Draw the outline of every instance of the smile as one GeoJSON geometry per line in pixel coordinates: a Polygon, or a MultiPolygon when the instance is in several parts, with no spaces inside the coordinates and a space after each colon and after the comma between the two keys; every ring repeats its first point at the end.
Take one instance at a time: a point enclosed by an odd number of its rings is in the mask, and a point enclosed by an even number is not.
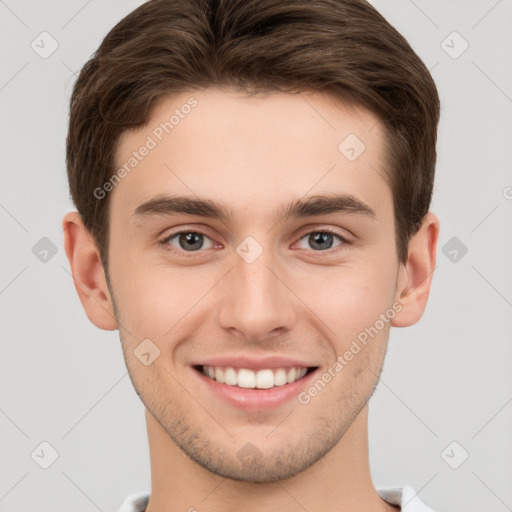
{"type": "Polygon", "coordinates": [[[294,383],[304,377],[309,372],[315,368],[299,367],[287,367],[262,369],[255,371],[245,368],[224,367],[219,366],[202,365],[196,368],[203,373],[207,377],[219,383],[241,388],[252,389],[268,389],[294,383]]]}
{"type": "Polygon", "coordinates": [[[311,358],[298,358],[276,354],[229,354],[225,353],[203,359],[189,362],[193,378],[206,397],[206,402],[216,404],[223,407],[227,405],[236,409],[255,412],[274,409],[294,402],[299,394],[304,391],[321,371],[317,361],[311,358]]]}

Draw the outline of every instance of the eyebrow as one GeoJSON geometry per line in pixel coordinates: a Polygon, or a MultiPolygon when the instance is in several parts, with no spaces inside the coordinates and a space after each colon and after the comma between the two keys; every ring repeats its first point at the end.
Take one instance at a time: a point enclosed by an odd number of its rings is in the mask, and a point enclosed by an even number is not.
{"type": "MultiPolygon", "coordinates": [[[[226,223],[230,222],[236,215],[233,210],[211,199],[203,199],[190,196],[175,196],[159,195],[139,205],[132,213],[132,219],[137,224],[143,224],[145,220],[155,217],[168,216],[175,214],[183,214],[216,219],[226,223]]],[[[295,200],[282,208],[276,215],[276,221],[287,220],[291,218],[299,218],[336,213],[355,214],[371,218],[377,218],[374,210],[364,202],[349,194],[336,195],[317,195],[295,200]]]]}

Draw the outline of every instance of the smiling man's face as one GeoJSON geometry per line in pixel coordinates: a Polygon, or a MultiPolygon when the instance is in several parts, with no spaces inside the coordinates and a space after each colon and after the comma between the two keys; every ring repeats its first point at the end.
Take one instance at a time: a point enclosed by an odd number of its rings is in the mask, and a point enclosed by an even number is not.
{"type": "Polygon", "coordinates": [[[159,102],[146,128],[124,133],[117,151],[117,170],[144,144],[151,148],[111,192],[109,282],[126,363],[134,386],[151,415],[177,446],[206,469],[223,476],[251,481],[266,481],[288,477],[308,468],[336,445],[359,416],[377,384],[385,354],[391,321],[381,320],[389,310],[397,310],[401,291],[407,284],[407,270],[397,259],[392,193],[384,178],[382,124],[368,111],[348,108],[332,97],[318,93],[287,94],[278,93],[249,97],[238,93],[209,89],[170,96],[159,102]],[[361,333],[372,327],[372,334],[349,361],[344,355],[361,333]],[[181,114],[169,133],[158,129],[178,108],[181,114]],[[324,375],[325,386],[308,391],[324,375]],[[334,365],[339,356],[346,362],[334,365]]]}

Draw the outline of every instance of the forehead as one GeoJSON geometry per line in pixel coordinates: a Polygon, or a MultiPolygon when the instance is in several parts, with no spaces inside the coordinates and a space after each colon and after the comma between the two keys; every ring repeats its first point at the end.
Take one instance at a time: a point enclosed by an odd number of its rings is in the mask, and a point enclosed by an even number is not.
{"type": "Polygon", "coordinates": [[[331,95],[315,92],[292,94],[276,92],[253,96],[214,89],[179,93],[163,98],[155,105],[150,120],[143,128],[125,132],[119,142],[116,158],[116,171],[124,169],[123,175],[112,191],[112,209],[128,217],[143,202],[158,194],[187,195],[213,199],[229,204],[233,211],[239,212],[258,206],[260,210],[270,210],[272,202],[278,208],[296,198],[328,192],[350,193],[367,203],[375,202],[380,195],[390,200],[390,192],[384,178],[384,136],[382,126],[377,117],[367,110],[345,104],[331,95]]]}

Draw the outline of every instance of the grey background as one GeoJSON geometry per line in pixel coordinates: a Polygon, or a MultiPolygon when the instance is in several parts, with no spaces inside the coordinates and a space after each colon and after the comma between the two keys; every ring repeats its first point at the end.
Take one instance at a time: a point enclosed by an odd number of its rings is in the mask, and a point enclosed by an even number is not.
{"type": "MultiPolygon", "coordinates": [[[[422,320],[413,327],[393,330],[381,381],[371,402],[370,431],[371,470],[376,487],[411,485],[429,506],[444,511],[512,511],[512,325],[512,239],[511,235],[512,191],[512,0],[447,1],[443,0],[375,0],[371,3],[405,36],[432,72],[442,101],[437,177],[433,206],[442,223],[437,265],[429,304],[422,320]],[[460,56],[464,43],[454,30],[470,45],[460,56]]],[[[66,182],[64,155],[68,101],[75,76],[109,29],[141,1],[88,0],[52,1],[0,0],[1,65],[0,69],[1,143],[0,223],[1,229],[0,312],[1,351],[0,368],[1,410],[0,511],[115,511],[129,493],[150,488],[149,456],[142,403],[135,394],[125,368],[117,331],[101,331],[88,321],[75,292],[64,251],[61,223],[64,213],[72,208],[66,182]],[[59,43],[54,53],[43,59],[30,45],[34,41],[43,52],[43,30],[59,43]],[[46,440],[59,455],[46,470],[39,465],[50,462],[51,449],[40,444],[46,440]],[[55,246],[41,262],[44,236],[55,246]]],[[[51,49],[51,39],[44,39],[44,51],[51,49]]]]}

